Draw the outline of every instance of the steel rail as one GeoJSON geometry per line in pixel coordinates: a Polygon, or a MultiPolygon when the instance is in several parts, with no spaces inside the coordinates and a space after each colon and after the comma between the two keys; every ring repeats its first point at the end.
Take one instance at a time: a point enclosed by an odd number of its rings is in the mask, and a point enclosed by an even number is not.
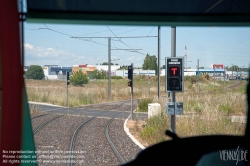
{"type": "Polygon", "coordinates": [[[72,152],[74,148],[75,140],[78,133],[82,126],[83,126],[87,123],[97,117],[93,117],[85,121],[79,126],[78,127],[74,132],[74,133],[71,140],[70,147],[70,151],[68,159],[68,166],[71,166],[72,162],[71,164],[72,156],[72,152]]]}
{"type": "Polygon", "coordinates": [[[47,124],[56,119],[62,116],[64,116],[64,114],[62,115],[56,116],[56,117],[49,120],[44,123],[38,127],[37,127],[33,133],[34,134],[40,129],[47,124]]]}
{"type": "Polygon", "coordinates": [[[33,119],[47,115],[49,114],[44,114],[30,118],[33,119]]]}
{"type": "Polygon", "coordinates": [[[84,121],[83,123],[79,125],[77,129],[75,130],[71,140],[69,154],[68,162],[67,166],[71,166],[72,162],[71,163],[72,159],[72,155],[73,157],[72,153],[73,151],[76,138],[77,135],[80,129],[86,124],[90,121],[97,117],[98,116],[103,114],[111,110],[121,106],[126,103],[128,102],[125,102],[123,103],[118,106],[116,106],[113,108],[99,114],[98,115],[88,119],[89,120],[84,121]]]}
{"type": "Polygon", "coordinates": [[[109,126],[114,119],[118,116],[124,112],[121,112],[119,113],[115,116],[108,122],[106,126],[106,130],[105,134],[108,141],[113,151],[117,157],[120,161],[121,164],[125,164],[126,162],[117,149],[113,143],[109,136],[109,132],[108,129],[109,131],[109,126]]]}

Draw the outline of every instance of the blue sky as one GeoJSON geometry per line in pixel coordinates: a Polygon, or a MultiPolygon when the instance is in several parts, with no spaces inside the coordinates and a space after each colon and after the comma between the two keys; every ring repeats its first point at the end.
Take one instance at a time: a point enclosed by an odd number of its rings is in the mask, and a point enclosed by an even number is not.
{"type": "MultiPolygon", "coordinates": [[[[113,37],[117,36],[122,37],[147,36],[158,36],[158,27],[146,26],[113,26],[105,25],[101,26],[89,25],[81,25],[38,23],[24,23],[25,61],[25,65],[50,65],[69,66],[81,64],[86,64],[95,65],[108,61],[108,38],[89,38],[79,39],[71,38],[71,36],[98,37],[113,37]]],[[[196,68],[198,58],[201,66],[208,67],[212,64],[223,64],[226,66],[237,65],[240,67],[249,66],[250,62],[250,27],[176,27],[176,56],[185,56],[185,44],[187,48],[187,67],[196,68]]],[[[129,65],[133,62],[135,67],[141,67],[147,53],[158,56],[158,37],[146,37],[144,38],[121,38],[121,41],[114,37],[111,43],[112,49],[116,48],[127,49],[143,49],[138,51],[139,53],[121,50],[111,50],[111,60],[121,59],[113,62],[122,65],[129,65]]],[[[171,27],[167,27],[161,26],[160,44],[161,48],[161,66],[165,64],[165,57],[170,57],[171,49],[171,27]]]]}

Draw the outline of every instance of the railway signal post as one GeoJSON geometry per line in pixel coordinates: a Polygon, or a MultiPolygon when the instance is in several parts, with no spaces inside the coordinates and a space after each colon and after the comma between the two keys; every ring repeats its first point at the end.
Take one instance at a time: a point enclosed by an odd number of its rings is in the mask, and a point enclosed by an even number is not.
{"type": "Polygon", "coordinates": [[[175,132],[175,115],[178,114],[183,114],[183,103],[181,102],[175,102],[175,92],[183,92],[184,90],[184,68],[183,64],[184,60],[184,57],[176,57],[176,27],[172,25],[171,30],[171,57],[166,57],[165,62],[166,70],[165,68],[166,82],[165,87],[165,91],[171,93],[171,102],[167,102],[166,107],[166,113],[171,116],[171,129],[174,134],[175,132]]]}
{"type": "Polygon", "coordinates": [[[66,71],[66,105],[68,108],[68,85],[70,84],[69,79],[69,73],[70,72],[66,71]]]}
{"type": "Polygon", "coordinates": [[[131,87],[131,120],[135,119],[133,117],[133,62],[132,64],[128,66],[128,79],[131,81],[128,82],[128,86],[131,87]]]}
{"type": "Polygon", "coordinates": [[[175,92],[183,92],[184,90],[184,66],[183,68],[184,57],[167,57],[166,60],[166,83],[165,88],[166,86],[166,92],[171,92],[171,102],[167,102],[166,109],[167,107],[166,112],[167,114],[171,115],[171,126],[172,132],[176,133],[175,132],[175,115],[182,114],[183,112],[183,103],[179,102],[175,102],[175,92]]]}

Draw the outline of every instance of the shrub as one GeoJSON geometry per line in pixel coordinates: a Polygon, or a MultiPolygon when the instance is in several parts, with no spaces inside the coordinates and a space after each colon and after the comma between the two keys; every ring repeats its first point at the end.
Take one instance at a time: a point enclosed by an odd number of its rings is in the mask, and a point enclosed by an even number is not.
{"type": "Polygon", "coordinates": [[[145,128],[140,131],[140,136],[149,143],[152,144],[164,141],[165,140],[166,140],[165,132],[168,127],[169,121],[166,116],[165,113],[161,112],[161,114],[154,116],[151,118],[147,120],[147,124],[145,128]]]}
{"type": "Polygon", "coordinates": [[[74,75],[70,76],[70,83],[71,83],[75,86],[83,86],[83,84],[88,84],[89,79],[88,79],[87,75],[81,72],[82,71],[76,71],[78,72],[73,72],[73,74],[74,75]]]}
{"type": "Polygon", "coordinates": [[[227,114],[228,113],[232,110],[230,109],[229,105],[225,104],[221,104],[220,106],[219,104],[219,111],[220,111],[227,114]]]}
{"type": "Polygon", "coordinates": [[[192,89],[193,88],[192,83],[189,82],[187,86],[189,88],[187,89],[192,89]]]}
{"type": "Polygon", "coordinates": [[[107,74],[107,72],[103,70],[96,70],[91,73],[91,77],[95,79],[105,79],[105,78],[107,74]]]}
{"type": "Polygon", "coordinates": [[[148,110],[148,104],[153,102],[153,99],[148,98],[146,99],[141,99],[138,103],[138,112],[147,112],[148,110]]]}
{"type": "Polygon", "coordinates": [[[123,77],[119,76],[112,76],[111,79],[123,79],[123,77]]]}
{"type": "Polygon", "coordinates": [[[25,72],[25,76],[27,79],[31,79],[40,80],[44,79],[45,75],[44,76],[44,72],[41,66],[35,65],[31,65],[28,69],[26,73],[25,72]]]}

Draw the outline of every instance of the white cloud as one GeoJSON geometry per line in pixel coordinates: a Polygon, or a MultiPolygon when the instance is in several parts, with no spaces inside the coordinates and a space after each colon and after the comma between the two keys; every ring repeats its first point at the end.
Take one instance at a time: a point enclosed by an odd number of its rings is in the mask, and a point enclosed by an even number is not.
{"type": "MultiPolygon", "coordinates": [[[[83,54],[82,52],[76,53],[72,51],[69,51],[51,47],[37,47],[27,43],[25,47],[25,65],[32,65],[34,64],[42,66],[45,65],[50,65],[69,66],[83,64],[87,64],[92,65],[99,64],[105,62],[108,60],[107,56],[104,58],[95,54],[83,54]]],[[[144,57],[133,55],[130,57],[125,57],[111,56],[111,60],[116,60],[112,63],[117,63],[120,65],[129,65],[134,62],[134,65],[138,65],[140,66],[142,60],[143,62],[144,57]]]]}
{"type": "Polygon", "coordinates": [[[84,55],[79,55],[75,53],[59,49],[55,48],[48,48],[32,46],[31,44],[25,44],[25,65],[29,65],[36,64],[43,66],[41,65],[50,65],[48,64],[56,65],[69,66],[77,64],[81,64],[88,63],[90,64],[84,55]]]}
{"type": "Polygon", "coordinates": [[[133,56],[129,58],[126,60],[130,61],[135,59],[135,56],[133,56]]]}
{"type": "Polygon", "coordinates": [[[47,48],[48,51],[54,51],[54,49],[52,48],[47,48]]]}
{"type": "Polygon", "coordinates": [[[25,42],[24,47],[29,49],[33,49],[33,46],[31,44],[27,43],[26,44],[25,42]]]}

